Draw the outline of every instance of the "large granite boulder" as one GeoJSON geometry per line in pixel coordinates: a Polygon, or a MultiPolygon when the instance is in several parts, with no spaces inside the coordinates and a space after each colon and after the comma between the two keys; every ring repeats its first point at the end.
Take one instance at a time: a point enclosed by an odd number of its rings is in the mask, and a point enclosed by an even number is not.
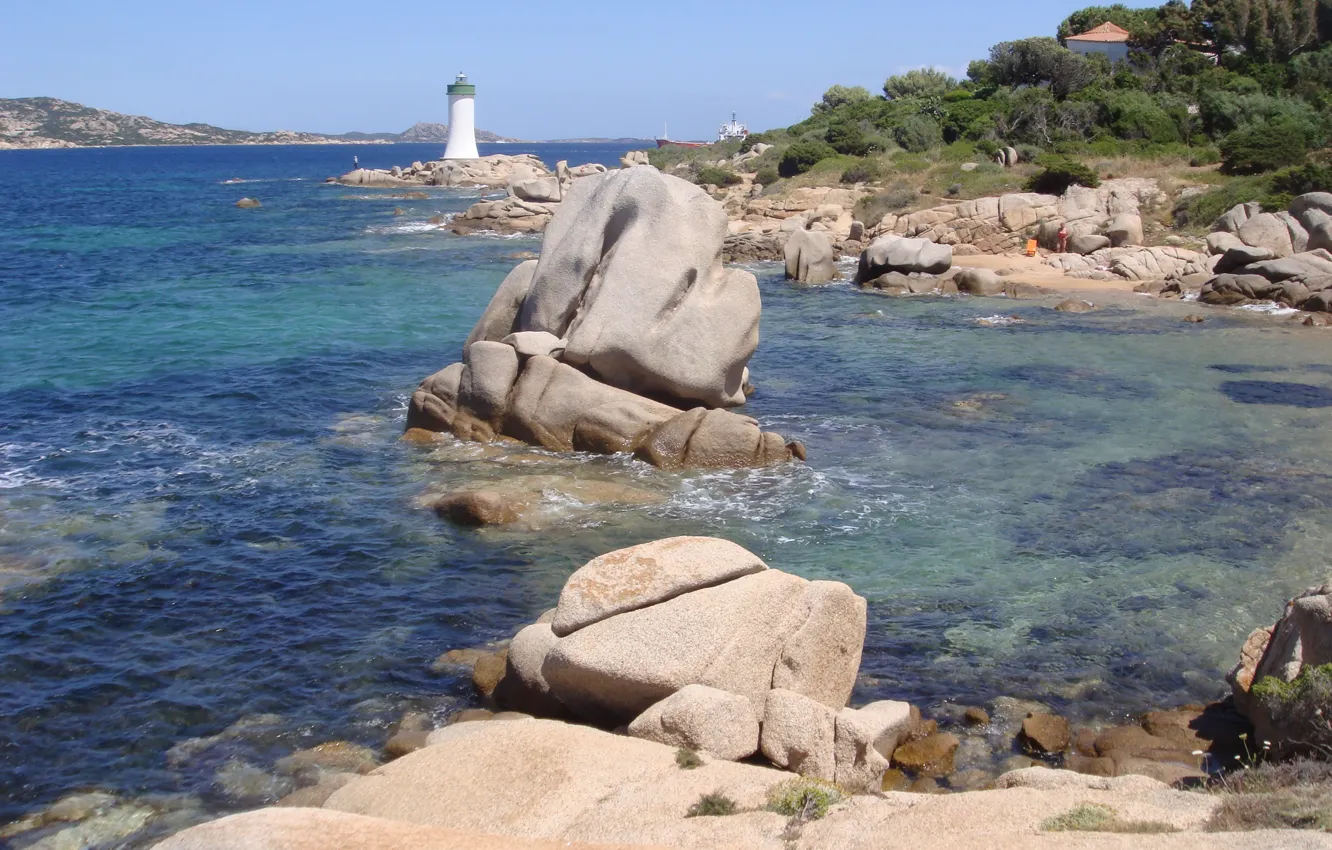
{"type": "Polygon", "coordinates": [[[720,258],[726,230],[726,212],[699,187],[651,168],[636,167],[602,174],[575,182],[548,227],[531,289],[519,314],[517,330],[544,330],[568,341],[563,361],[589,370],[607,383],[635,392],[699,402],[715,407],[743,404],[743,371],[758,342],[759,291],[753,274],[723,267],[720,258]]]}
{"type": "Polygon", "coordinates": [[[1295,198],[1288,209],[1289,213],[1307,230],[1311,230],[1325,217],[1332,216],[1332,192],[1311,192],[1295,198]]]}
{"type": "Polygon", "coordinates": [[[931,274],[935,275],[947,272],[952,266],[953,251],[951,245],[940,245],[925,239],[902,237],[890,234],[876,238],[861,255],[856,278],[856,283],[863,284],[890,272],[931,274]]]}
{"type": "Polygon", "coordinates": [[[1256,741],[1269,741],[1278,751],[1306,749],[1329,742],[1328,721],[1314,712],[1318,707],[1307,701],[1263,699],[1254,688],[1270,678],[1282,684],[1292,683],[1303,674],[1332,663],[1332,583],[1308,589],[1288,602],[1281,617],[1272,628],[1259,628],[1251,634],[1242,651],[1239,664],[1228,675],[1237,709],[1254,723],[1256,741]]]}
{"type": "Polygon", "coordinates": [[[550,174],[549,170],[539,158],[530,154],[512,156],[497,154],[476,159],[456,160],[446,160],[434,163],[432,171],[426,181],[431,185],[452,187],[457,186],[472,186],[494,188],[505,188],[513,184],[541,178],[550,174]]]}
{"type": "Polygon", "coordinates": [[[344,185],[377,188],[393,188],[414,185],[413,181],[406,180],[387,171],[358,168],[338,178],[336,181],[344,185]]]}
{"type": "Polygon", "coordinates": [[[540,259],[519,264],[504,280],[464,344],[463,362],[428,377],[413,395],[406,425],[484,442],[505,436],[555,450],[630,453],[658,467],[734,468],[770,465],[803,455],[803,448],[760,430],[755,420],[716,408],[744,403],[748,360],[758,342],[759,294],[753,275],[720,265],[726,214],[697,187],[651,168],[590,174],[570,184],[547,232],[540,259]]]}
{"type": "Polygon", "coordinates": [[[1222,232],[1237,234],[1245,223],[1262,212],[1261,204],[1257,202],[1250,202],[1234,206],[1219,218],[1213,225],[1212,230],[1222,232]]]}
{"type": "Polygon", "coordinates": [[[628,734],[633,737],[710,754],[723,760],[736,761],[752,756],[759,748],[760,724],[747,697],[693,683],[648,708],[629,725],[628,734]]]}
{"type": "Polygon", "coordinates": [[[1113,247],[1140,246],[1144,243],[1143,225],[1140,215],[1133,213],[1120,213],[1112,218],[1107,227],[1106,234],[1109,238],[1113,247]]]}
{"type": "Polygon", "coordinates": [[[797,282],[814,284],[823,283],[833,280],[839,276],[835,262],[833,248],[826,235],[822,232],[803,229],[798,229],[789,235],[784,248],[785,270],[786,278],[797,282]]]}
{"type": "Polygon", "coordinates": [[[525,201],[540,203],[559,203],[561,199],[561,185],[556,177],[542,177],[513,183],[509,188],[511,195],[525,201]]]}
{"type": "Polygon", "coordinates": [[[1274,257],[1285,257],[1302,250],[1307,239],[1307,235],[1297,221],[1287,214],[1260,213],[1246,221],[1237,233],[1239,237],[1246,245],[1269,250],[1274,257]]]}
{"type": "MultiPolygon", "coordinates": [[[[540,683],[541,696],[554,697],[571,716],[609,727],[631,722],[689,685],[701,685],[746,698],[756,720],[763,717],[769,690],[780,689],[797,693],[836,712],[847,704],[858,669],[866,622],[866,602],[843,583],[807,580],[765,567],[760,559],[732,543],[704,538],[672,538],[600,556],[572,575],[561,595],[550,634],[555,640],[540,636],[545,658],[528,660],[524,677],[540,683]]],[[[659,728],[661,718],[649,716],[640,727],[659,728]]]]}

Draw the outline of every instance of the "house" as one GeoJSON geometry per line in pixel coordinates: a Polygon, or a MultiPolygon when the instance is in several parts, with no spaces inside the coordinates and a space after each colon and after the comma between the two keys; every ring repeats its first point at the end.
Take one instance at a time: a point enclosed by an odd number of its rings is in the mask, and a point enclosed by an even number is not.
{"type": "Polygon", "coordinates": [[[1127,59],[1129,54],[1129,43],[1131,36],[1128,31],[1112,23],[1107,22],[1085,32],[1066,37],[1066,45],[1069,50],[1084,56],[1097,53],[1107,56],[1112,63],[1127,59]]]}

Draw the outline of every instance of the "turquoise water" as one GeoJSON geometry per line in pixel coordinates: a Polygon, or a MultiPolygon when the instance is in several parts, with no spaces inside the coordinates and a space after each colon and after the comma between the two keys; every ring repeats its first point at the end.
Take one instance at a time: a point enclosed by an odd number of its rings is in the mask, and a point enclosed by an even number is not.
{"type": "MultiPolygon", "coordinates": [[[[757,471],[665,474],[621,458],[575,458],[456,445],[422,448],[397,443],[409,394],[421,378],[457,358],[463,338],[519,252],[538,250],[539,240],[449,236],[428,221],[472,204],[481,192],[431,189],[425,201],[321,184],[351,160],[378,167],[439,155],[436,147],[136,149],[0,153],[8,193],[0,212],[0,823],[76,788],[197,795],[216,811],[244,805],[216,777],[235,758],[264,770],[292,749],[342,737],[378,747],[405,708],[444,714],[472,700],[465,675],[429,671],[441,651],[504,638],[552,604],[567,573],[601,551],[671,534],[717,534],[740,542],[783,570],[846,581],[870,601],[870,628],[858,697],[984,703],[1002,694],[1035,699],[1091,719],[1216,696],[1247,631],[1275,617],[1282,597],[1323,578],[1332,526],[1332,336],[1269,316],[1142,300],[1082,315],[1054,313],[1047,302],[881,298],[842,287],[796,289],[772,265],[756,267],[765,305],[750,414],[809,447],[809,464],[757,471]],[[478,532],[453,529],[417,506],[424,491],[531,475],[625,482],[652,494],[651,504],[601,508],[553,495],[536,528],[478,532]],[[279,715],[258,733],[178,759],[168,749],[257,714],[279,715]],[[232,207],[243,194],[261,199],[258,211],[232,207]],[[1022,321],[987,327],[979,318],[1016,315],[1022,321]],[[1204,325],[1181,322],[1188,311],[1206,313],[1204,325]]],[[[622,149],[534,147],[545,160],[616,162],[622,149]]]]}

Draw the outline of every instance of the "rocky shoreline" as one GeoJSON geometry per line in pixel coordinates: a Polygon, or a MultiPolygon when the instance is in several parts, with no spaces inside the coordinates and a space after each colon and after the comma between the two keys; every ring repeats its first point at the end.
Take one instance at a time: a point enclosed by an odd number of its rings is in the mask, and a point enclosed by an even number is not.
{"type": "MultiPolygon", "coordinates": [[[[722,255],[724,262],[787,261],[802,248],[819,254],[822,271],[809,275],[795,271],[787,276],[804,283],[828,282],[838,276],[831,266],[840,257],[859,257],[874,240],[888,235],[948,246],[956,257],[1007,256],[1017,261],[1028,239],[1037,241],[1039,262],[1050,270],[1049,279],[1016,287],[985,273],[975,287],[959,289],[970,294],[1038,297],[1069,291],[1064,281],[1085,280],[1132,284],[1135,292],[1164,297],[1194,297],[1206,304],[1229,306],[1272,302],[1308,312],[1307,324],[1326,325],[1332,308],[1332,194],[1316,192],[1296,198],[1286,212],[1264,213],[1257,203],[1241,204],[1221,217],[1202,241],[1167,232],[1147,233],[1144,211],[1164,207],[1172,198],[1151,178],[1110,178],[1094,189],[1073,185],[1061,196],[1021,193],[954,202],[908,213],[884,213],[878,221],[862,222],[855,217],[858,204],[869,195],[866,187],[802,187],[772,198],[742,166],[754,158],[753,150],[722,162],[735,170],[741,182],[729,187],[705,186],[701,188],[721,204],[727,218],[722,255]],[[1059,230],[1067,234],[1067,251],[1058,253],[1059,230]]],[[[480,201],[447,225],[453,233],[535,234],[544,232],[574,180],[603,173],[605,167],[558,164],[554,174],[533,157],[492,156],[465,166],[455,163],[415,163],[407,169],[352,172],[336,180],[346,185],[394,187],[416,185],[504,187],[506,198],[480,201]]],[[[937,282],[871,288],[886,294],[954,293],[946,267],[937,282]]],[[[622,168],[648,167],[645,153],[637,150],[622,157],[622,168]]]]}
{"type": "MultiPolygon", "coordinates": [[[[867,601],[841,581],[811,581],[777,569],[726,540],[686,536],[601,554],[570,575],[548,612],[502,645],[448,650],[435,663],[441,674],[470,677],[477,695],[473,707],[436,713],[398,708],[378,733],[381,747],[331,739],[287,754],[267,768],[221,755],[238,741],[277,745],[276,718],[254,714],[210,737],[177,742],[165,757],[181,770],[216,764],[215,785],[230,802],[277,807],[216,820],[198,798],[124,797],[82,790],[1,829],[0,837],[43,848],[165,839],[163,848],[518,846],[577,841],[619,846],[882,847],[885,826],[926,846],[1068,846],[1049,824],[1091,801],[1156,834],[1153,846],[1263,846],[1263,839],[1204,833],[1221,801],[1201,792],[1223,768],[1254,757],[1257,741],[1296,751],[1308,729],[1254,688],[1270,678],[1286,685],[1332,660],[1332,585],[1293,599],[1278,624],[1252,633],[1230,678],[1232,696],[1208,705],[1149,707],[1135,722],[1079,726],[1049,705],[1000,695],[984,705],[915,706],[893,699],[852,706],[867,629],[867,601]]],[[[740,469],[804,461],[806,451],[729,408],[745,403],[761,308],[753,274],[722,266],[729,246],[778,240],[789,278],[810,285],[836,279],[838,253],[859,255],[853,283],[880,294],[1047,295],[1041,287],[966,261],[988,256],[949,239],[980,219],[998,247],[1026,227],[1048,230],[1044,210],[1083,211],[1079,245],[1120,269],[1177,261],[1173,277],[1156,294],[1258,292],[1256,281],[1224,282],[1250,275],[1315,298],[1323,248],[1308,249],[1326,214],[1322,197],[1301,196],[1288,217],[1304,228],[1304,242],[1282,216],[1289,243],[1272,244],[1276,225],[1251,210],[1233,210],[1204,255],[1181,248],[1143,248],[1132,205],[1151,197],[1146,186],[1111,186],[1098,195],[1033,196],[944,221],[899,216],[866,229],[828,189],[782,202],[735,196],[764,221],[738,221],[704,189],[648,167],[543,171],[522,157],[346,175],[349,185],[508,185],[509,202],[550,206],[542,252],[506,276],[453,364],[426,378],[411,398],[405,439],[420,443],[525,444],[556,452],[628,453],[659,468],[740,469]]],[[[512,525],[555,489],[547,479],[429,495],[421,505],[464,525],[512,525]]],[[[1055,279],[1097,284],[1095,276],[1066,273],[1057,255],[1033,261],[1055,279]]],[[[627,489],[584,496],[634,504],[639,496],[627,489]]]]}
{"type": "MultiPolygon", "coordinates": [[[[1221,802],[1220,794],[1200,792],[1222,767],[1253,758],[1258,739],[1284,746],[1303,733],[1259,706],[1251,685],[1268,674],[1293,682],[1306,669],[1332,660],[1321,647],[1332,646],[1332,587],[1318,587],[1294,599],[1274,627],[1254,631],[1230,677],[1234,695],[1213,705],[1149,711],[1130,724],[1079,728],[1041,704],[1001,696],[985,706],[944,705],[930,713],[891,699],[848,708],[865,634],[865,602],[843,583],[805,580],[773,568],[737,545],[714,538],[671,538],[601,555],[570,575],[554,607],[503,647],[449,651],[436,662],[442,671],[469,668],[483,708],[456,710],[439,727],[429,715],[410,711],[388,727],[382,748],[330,740],[277,759],[271,773],[227,761],[219,773],[219,786],[275,807],[214,820],[198,799],[117,798],[101,792],[77,793],[0,830],[5,839],[41,838],[30,847],[84,846],[175,833],[161,848],[313,847],[528,846],[570,841],[619,846],[882,847],[885,821],[924,846],[1067,846],[1052,823],[1090,801],[1156,835],[1154,846],[1327,846],[1330,840],[1303,833],[1203,833],[1221,802]],[[703,803],[726,809],[690,816],[703,803]]],[[[210,738],[179,742],[166,756],[181,767],[230,742],[270,735],[277,718],[255,715],[210,738]]]]}

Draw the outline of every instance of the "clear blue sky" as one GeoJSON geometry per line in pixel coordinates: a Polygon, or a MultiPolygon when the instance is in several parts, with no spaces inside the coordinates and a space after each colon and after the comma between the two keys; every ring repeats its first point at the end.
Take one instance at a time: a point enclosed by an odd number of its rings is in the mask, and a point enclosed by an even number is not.
{"type": "Polygon", "coordinates": [[[794,123],[831,84],[863,85],[878,93],[886,76],[929,64],[959,74],[995,42],[1033,35],[1051,35],[1064,16],[1088,3],[1047,0],[1008,4],[976,0],[807,2],[714,0],[531,2],[296,0],[83,0],[4,0],[0,56],[0,97],[51,96],[176,123],[201,122],[244,130],[401,131],[417,121],[447,122],[446,83],[461,69],[478,85],[477,125],[502,134],[531,139],[594,136],[654,136],[668,120],[674,138],[709,138],[733,109],[755,130],[794,123]]]}

